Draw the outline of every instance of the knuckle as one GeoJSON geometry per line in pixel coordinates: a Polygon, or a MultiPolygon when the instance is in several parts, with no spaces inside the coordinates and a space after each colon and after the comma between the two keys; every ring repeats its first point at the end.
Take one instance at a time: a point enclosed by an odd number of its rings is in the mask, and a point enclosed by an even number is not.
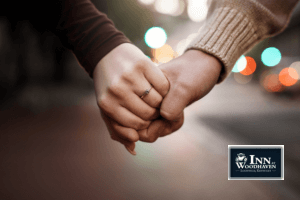
{"type": "Polygon", "coordinates": [[[104,110],[108,110],[107,109],[109,105],[109,102],[106,96],[104,95],[102,95],[99,99],[98,97],[97,103],[98,107],[104,110]]]}
{"type": "Polygon", "coordinates": [[[127,82],[132,83],[134,81],[135,73],[132,71],[127,71],[123,72],[123,73],[121,77],[121,79],[125,80],[127,82]]]}
{"type": "Polygon", "coordinates": [[[168,111],[163,109],[160,110],[160,115],[164,118],[169,121],[176,121],[181,120],[181,117],[180,110],[174,110],[173,112],[169,110],[168,111]]]}
{"type": "Polygon", "coordinates": [[[144,133],[140,139],[141,141],[151,143],[155,142],[157,139],[158,138],[156,134],[152,134],[147,131],[149,130],[145,130],[144,133]]]}
{"type": "Polygon", "coordinates": [[[142,130],[143,128],[143,124],[141,122],[137,122],[134,126],[134,129],[138,130],[142,130]]]}
{"type": "Polygon", "coordinates": [[[143,130],[141,129],[140,129],[140,125],[137,121],[133,126],[132,128],[136,129],[134,130],[143,130]]]}
{"type": "Polygon", "coordinates": [[[154,135],[150,136],[147,138],[147,140],[150,144],[151,143],[155,142],[157,139],[158,138],[154,135]]]}
{"type": "Polygon", "coordinates": [[[135,124],[135,129],[138,130],[142,130],[148,128],[149,124],[149,122],[142,120],[138,122],[135,124]]]}
{"type": "Polygon", "coordinates": [[[138,61],[134,66],[134,69],[138,71],[144,71],[149,64],[148,65],[148,61],[144,60],[142,60],[138,61]]]}
{"type": "Polygon", "coordinates": [[[120,93],[122,91],[120,85],[118,84],[112,84],[114,85],[109,86],[107,90],[109,92],[107,93],[115,94],[115,95],[120,93]]]}
{"type": "Polygon", "coordinates": [[[177,116],[174,114],[164,110],[161,110],[160,113],[162,117],[170,121],[176,119],[177,116]]]}
{"type": "Polygon", "coordinates": [[[172,132],[170,128],[165,129],[164,131],[160,136],[160,137],[164,137],[171,134],[172,132]]]}
{"type": "Polygon", "coordinates": [[[166,80],[162,82],[161,85],[162,90],[163,94],[162,95],[164,96],[168,93],[170,86],[169,82],[170,81],[166,80]]]}
{"type": "Polygon", "coordinates": [[[114,114],[115,110],[112,102],[107,96],[105,96],[101,97],[98,101],[97,99],[97,104],[101,111],[102,111],[106,114],[110,116],[114,114]]]}

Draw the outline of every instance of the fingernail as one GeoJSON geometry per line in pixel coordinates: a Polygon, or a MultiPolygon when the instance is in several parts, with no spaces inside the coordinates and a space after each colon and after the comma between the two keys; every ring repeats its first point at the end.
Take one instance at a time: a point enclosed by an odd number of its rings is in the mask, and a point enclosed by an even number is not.
{"type": "Polygon", "coordinates": [[[136,155],[136,151],[133,149],[132,151],[129,147],[125,146],[128,151],[133,155],[136,155]]]}

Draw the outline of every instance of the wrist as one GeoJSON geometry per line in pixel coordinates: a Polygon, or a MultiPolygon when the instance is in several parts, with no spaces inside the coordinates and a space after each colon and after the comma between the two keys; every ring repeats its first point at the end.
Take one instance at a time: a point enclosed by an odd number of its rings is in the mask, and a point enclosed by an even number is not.
{"type": "Polygon", "coordinates": [[[94,74],[98,72],[95,71],[102,70],[107,70],[107,68],[111,68],[112,65],[121,67],[122,66],[126,66],[127,63],[131,63],[139,61],[139,60],[147,58],[141,50],[134,45],[130,43],[123,43],[119,45],[118,45],[102,58],[97,64],[94,71],[94,74]]]}
{"type": "Polygon", "coordinates": [[[223,69],[223,65],[221,61],[216,57],[200,50],[190,49],[183,54],[184,57],[190,61],[195,62],[205,62],[205,65],[201,65],[204,66],[205,68],[205,66],[209,68],[212,73],[219,77],[223,69]]]}

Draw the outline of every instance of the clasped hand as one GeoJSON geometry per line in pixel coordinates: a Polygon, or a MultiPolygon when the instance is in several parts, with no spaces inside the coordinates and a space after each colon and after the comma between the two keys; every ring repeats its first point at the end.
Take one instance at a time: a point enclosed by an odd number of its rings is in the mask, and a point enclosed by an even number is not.
{"type": "Polygon", "coordinates": [[[101,115],[105,122],[112,139],[122,143],[131,154],[135,155],[135,144],[138,140],[146,142],[152,142],[156,141],[158,137],[162,137],[170,134],[177,130],[183,125],[184,117],[183,111],[185,107],[205,96],[213,87],[217,82],[221,69],[221,63],[215,58],[197,50],[189,50],[183,55],[169,62],[158,67],[133,44],[125,43],[118,46],[105,56],[97,65],[93,74],[94,84],[97,102],[101,115]],[[150,93],[141,98],[146,90],[151,88],[150,93]]]}

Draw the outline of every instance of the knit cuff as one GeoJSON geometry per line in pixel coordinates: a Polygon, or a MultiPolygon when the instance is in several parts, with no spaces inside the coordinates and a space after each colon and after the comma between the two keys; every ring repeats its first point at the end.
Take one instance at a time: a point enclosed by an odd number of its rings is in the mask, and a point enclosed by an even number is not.
{"type": "Polygon", "coordinates": [[[199,31],[196,37],[190,42],[185,51],[192,49],[200,50],[213,56],[219,59],[223,65],[221,73],[219,78],[218,83],[222,82],[230,73],[236,62],[239,58],[243,54],[252,47],[259,42],[259,39],[256,31],[252,23],[245,14],[234,9],[226,7],[215,10],[206,21],[199,31]]]}

